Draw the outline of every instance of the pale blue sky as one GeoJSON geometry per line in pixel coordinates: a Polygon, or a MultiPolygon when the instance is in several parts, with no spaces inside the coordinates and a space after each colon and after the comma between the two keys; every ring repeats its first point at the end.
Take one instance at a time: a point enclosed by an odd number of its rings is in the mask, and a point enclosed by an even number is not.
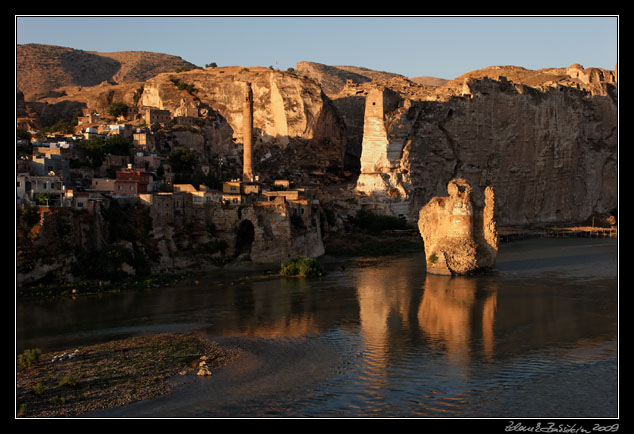
{"type": "Polygon", "coordinates": [[[514,65],[532,69],[568,66],[576,62],[586,67],[614,68],[618,61],[618,16],[432,16],[370,17],[358,16],[266,17],[162,16],[16,16],[16,43],[41,43],[99,52],[130,51],[149,51],[175,55],[199,66],[214,62],[221,66],[272,66],[284,70],[300,61],[310,61],[332,65],[351,65],[401,74],[409,77],[430,76],[451,79],[473,70],[494,65],[514,65]]]}

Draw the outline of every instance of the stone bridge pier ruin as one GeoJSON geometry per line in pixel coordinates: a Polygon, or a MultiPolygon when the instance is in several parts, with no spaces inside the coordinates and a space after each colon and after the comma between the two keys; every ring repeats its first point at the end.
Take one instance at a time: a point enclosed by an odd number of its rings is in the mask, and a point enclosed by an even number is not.
{"type": "Polygon", "coordinates": [[[484,192],[484,207],[478,207],[473,204],[471,187],[463,178],[454,178],[448,184],[449,197],[434,197],[420,210],[418,223],[419,231],[424,241],[427,272],[434,274],[455,275],[462,275],[480,271],[490,270],[494,269],[498,246],[498,239],[495,221],[495,200],[493,187],[488,186],[484,192]]]}

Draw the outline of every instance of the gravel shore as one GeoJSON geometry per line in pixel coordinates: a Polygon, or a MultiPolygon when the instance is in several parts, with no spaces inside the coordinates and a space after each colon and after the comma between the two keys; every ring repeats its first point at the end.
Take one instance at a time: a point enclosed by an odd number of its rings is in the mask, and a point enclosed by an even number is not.
{"type": "Polygon", "coordinates": [[[28,367],[17,368],[16,377],[16,417],[42,417],[47,418],[78,417],[87,412],[121,406],[169,393],[172,387],[179,384],[175,379],[194,371],[199,375],[210,375],[217,369],[239,356],[238,349],[222,347],[197,333],[165,333],[113,341],[101,344],[70,349],[65,351],[42,354],[37,362],[28,367]]]}

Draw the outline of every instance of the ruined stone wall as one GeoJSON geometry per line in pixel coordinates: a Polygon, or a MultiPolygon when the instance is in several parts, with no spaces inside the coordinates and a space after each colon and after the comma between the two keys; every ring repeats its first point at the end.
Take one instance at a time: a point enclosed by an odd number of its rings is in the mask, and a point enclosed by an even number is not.
{"type": "Polygon", "coordinates": [[[153,235],[159,245],[162,257],[161,266],[166,269],[209,265],[212,258],[232,257],[245,252],[252,262],[265,263],[278,263],[299,255],[303,256],[318,257],[325,253],[321,232],[320,213],[307,211],[303,216],[303,227],[298,227],[291,222],[292,210],[287,202],[255,203],[248,205],[227,207],[219,203],[206,203],[202,205],[196,205],[192,203],[190,194],[153,195],[150,214],[153,219],[153,235]],[[239,227],[246,221],[253,225],[254,236],[248,251],[237,251],[239,227]],[[221,251],[205,254],[205,249],[222,240],[226,247],[221,251]]]}

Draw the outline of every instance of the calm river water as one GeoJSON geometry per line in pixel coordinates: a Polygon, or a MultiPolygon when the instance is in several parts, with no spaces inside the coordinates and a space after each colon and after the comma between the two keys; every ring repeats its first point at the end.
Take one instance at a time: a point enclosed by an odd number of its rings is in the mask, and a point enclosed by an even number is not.
{"type": "Polygon", "coordinates": [[[501,245],[495,272],[485,276],[452,278],[425,274],[423,253],[325,263],[329,273],[322,279],[258,278],[264,270],[251,270],[247,280],[244,270],[228,269],[219,275],[164,288],[42,301],[19,301],[16,306],[16,351],[38,347],[44,352],[148,333],[204,330],[212,340],[240,347],[245,353],[234,363],[216,371],[211,377],[186,376],[184,386],[175,388],[170,395],[90,415],[101,417],[291,417],[552,418],[618,418],[618,245],[615,239],[527,239],[501,245]]]}

